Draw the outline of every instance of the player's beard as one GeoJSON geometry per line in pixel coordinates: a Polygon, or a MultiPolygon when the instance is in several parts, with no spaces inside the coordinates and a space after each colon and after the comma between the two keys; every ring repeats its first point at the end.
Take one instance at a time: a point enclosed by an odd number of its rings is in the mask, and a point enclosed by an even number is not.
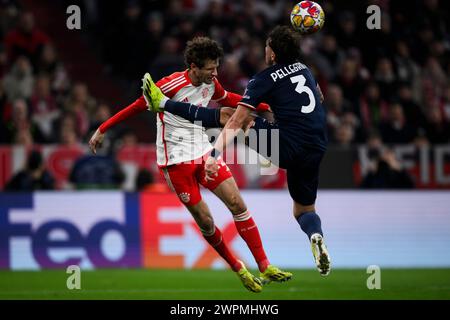
{"type": "Polygon", "coordinates": [[[205,76],[202,82],[207,83],[205,84],[210,84],[214,81],[213,80],[214,77],[205,76]]]}

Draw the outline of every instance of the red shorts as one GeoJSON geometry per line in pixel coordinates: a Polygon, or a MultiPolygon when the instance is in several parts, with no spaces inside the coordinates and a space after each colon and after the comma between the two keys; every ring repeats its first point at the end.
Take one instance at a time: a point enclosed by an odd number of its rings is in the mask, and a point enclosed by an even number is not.
{"type": "Polygon", "coordinates": [[[205,181],[205,172],[204,168],[205,160],[199,161],[184,162],[166,167],[160,169],[168,185],[178,196],[181,201],[187,206],[193,206],[200,202],[201,197],[199,184],[212,191],[224,181],[233,176],[225,162],[220,157],[217,161],[219,168],[217,175],[213,180],[205,181]]]}

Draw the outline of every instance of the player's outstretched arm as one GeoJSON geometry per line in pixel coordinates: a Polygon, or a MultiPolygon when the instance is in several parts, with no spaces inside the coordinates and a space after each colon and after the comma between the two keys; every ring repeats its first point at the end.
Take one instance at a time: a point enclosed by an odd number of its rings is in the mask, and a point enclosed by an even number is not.
{"type": "Polygon", "coordinates": [[[122,110],[117,113],[113,116],[100,125],[100,126],[95,132],[89,141],[89,147],[92,153],[96,154],[96,148],[100,146],[103,141],[105,136],[105,132],[111,127],[127,119],[132,116],[137,114],[143,111],[147,110],[145,99],[142,96],[134,102],[122,110]]]}
{"type": "Polygon", "coordinates": [[[241,129],[246,130],[249,124],[249,122],[253,119],[251,115],[251,110],[244,106],[240,105],[236,110],[231,117],[227,122],[219,136],[216,141],[214,148],[220,154],[226,147],[237,135],[241,129]]]}
{"type": "Polygon", "coordinates": [[[220,107],[220,124],[223,128],[236,110],[235,108],[226,107],[222,107],[221,109],[220,107]]]}
{"type": "Polygon", "coordinates": [[[225,149],[228,144],[235,138],[241,129],[245,130],[248,125],[248,120],[251,118],[250,114],[251,110],[246,107],[239,105],[235,112],[227,122],[224,128],[221,132],[217,139],[213,149],[210,155],[207,159],[205,163],[205,172],[206,174],[205,179],[208,180],[213,179],[217,172],[218,166],[216,160],[225,149]]]}

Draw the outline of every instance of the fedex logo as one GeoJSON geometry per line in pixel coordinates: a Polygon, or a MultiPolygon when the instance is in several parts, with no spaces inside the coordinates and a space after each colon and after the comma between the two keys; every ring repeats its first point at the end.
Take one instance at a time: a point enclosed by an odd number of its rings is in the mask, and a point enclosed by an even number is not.
{"type": "Polygon", "coordinates": [[[20,268],[31,269],[64,267],[75,264],[85,268],[116,267],[136,267],[140,265],[140,255],[135,253],[140,251],[131,249],[139,245],[139,227],[138,220],[137,195],[126,195],[119,193],[49,193],[40,192],[33,194],[0,194],[0,268],[20,268]]]}
{"type": "MultiPolygon", "coordinates": [[[[207,244],[194,220],[179,200],[174,193],[169,194],[157,195],[143,192],[140,196],[140,208],[143,266],[150,268],[199,268],[224,267],[225,263],[223,261],[213,248],[207,244]]],[[[231,214],[227,211],[222,203],[217,199],[216,205],[221,206],[226,213],[220,215],[215,212],[214,218],[216,223],[221,229],[225,240],[231,245],[237,237],[238,233],[235,227],[231,214]]],[[[230,245],[230,250],[232,250],[234,255],[240,259],[245,261],[234,248],[230,245]]],[[[238,247],[242,247],[241,243],[238,247]]]]}
{"type": "MultiPolygon", "coordinates": [[[[85,269],[112,267],[183,268],[199,268],[222,267],[226,265],[216,252],[207,244],[190,214],[181,203],[175,194],[156,194],[146,193],[138,194],[114,192],[78,192],[70,193],[39,192],[32,194],[0,194],[0,269],[23,269],[64,268],[70,265],[77,265],[85,269]]],[[[237,231],[231,217],[229,213],[217,215],[216,223],[221,229],[226,240],[231,244],[237,238],[237,231]]],[[[241,258],[237,251],[233,254],[241,258]]]]}

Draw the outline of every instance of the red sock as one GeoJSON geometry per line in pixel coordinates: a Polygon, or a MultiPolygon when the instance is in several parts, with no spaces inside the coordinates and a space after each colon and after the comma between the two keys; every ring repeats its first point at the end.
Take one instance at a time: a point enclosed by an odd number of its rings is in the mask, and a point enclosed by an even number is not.
{"type": "Polygon", "coordinates": [[[232,270],[236,272],[240,270],[242,266],[239,260],[237,260],[235,256],[231,253],[223,238],[222,234],[219,228],[215,227],[215,232],[211,235],[203,235],[206,240],[219,254],[230,266],[232,270]]]}
{"type": "Polygon", "coordinates": [[[258,229],[253,219],[247,210],[243,213],[238,215],[234,215],[235,224],[238,231],[241,237],[243,238],[253,255],[260,271],[264,272],[269,264],[270,264],[266,256],[262,243],[258,229]]]}

